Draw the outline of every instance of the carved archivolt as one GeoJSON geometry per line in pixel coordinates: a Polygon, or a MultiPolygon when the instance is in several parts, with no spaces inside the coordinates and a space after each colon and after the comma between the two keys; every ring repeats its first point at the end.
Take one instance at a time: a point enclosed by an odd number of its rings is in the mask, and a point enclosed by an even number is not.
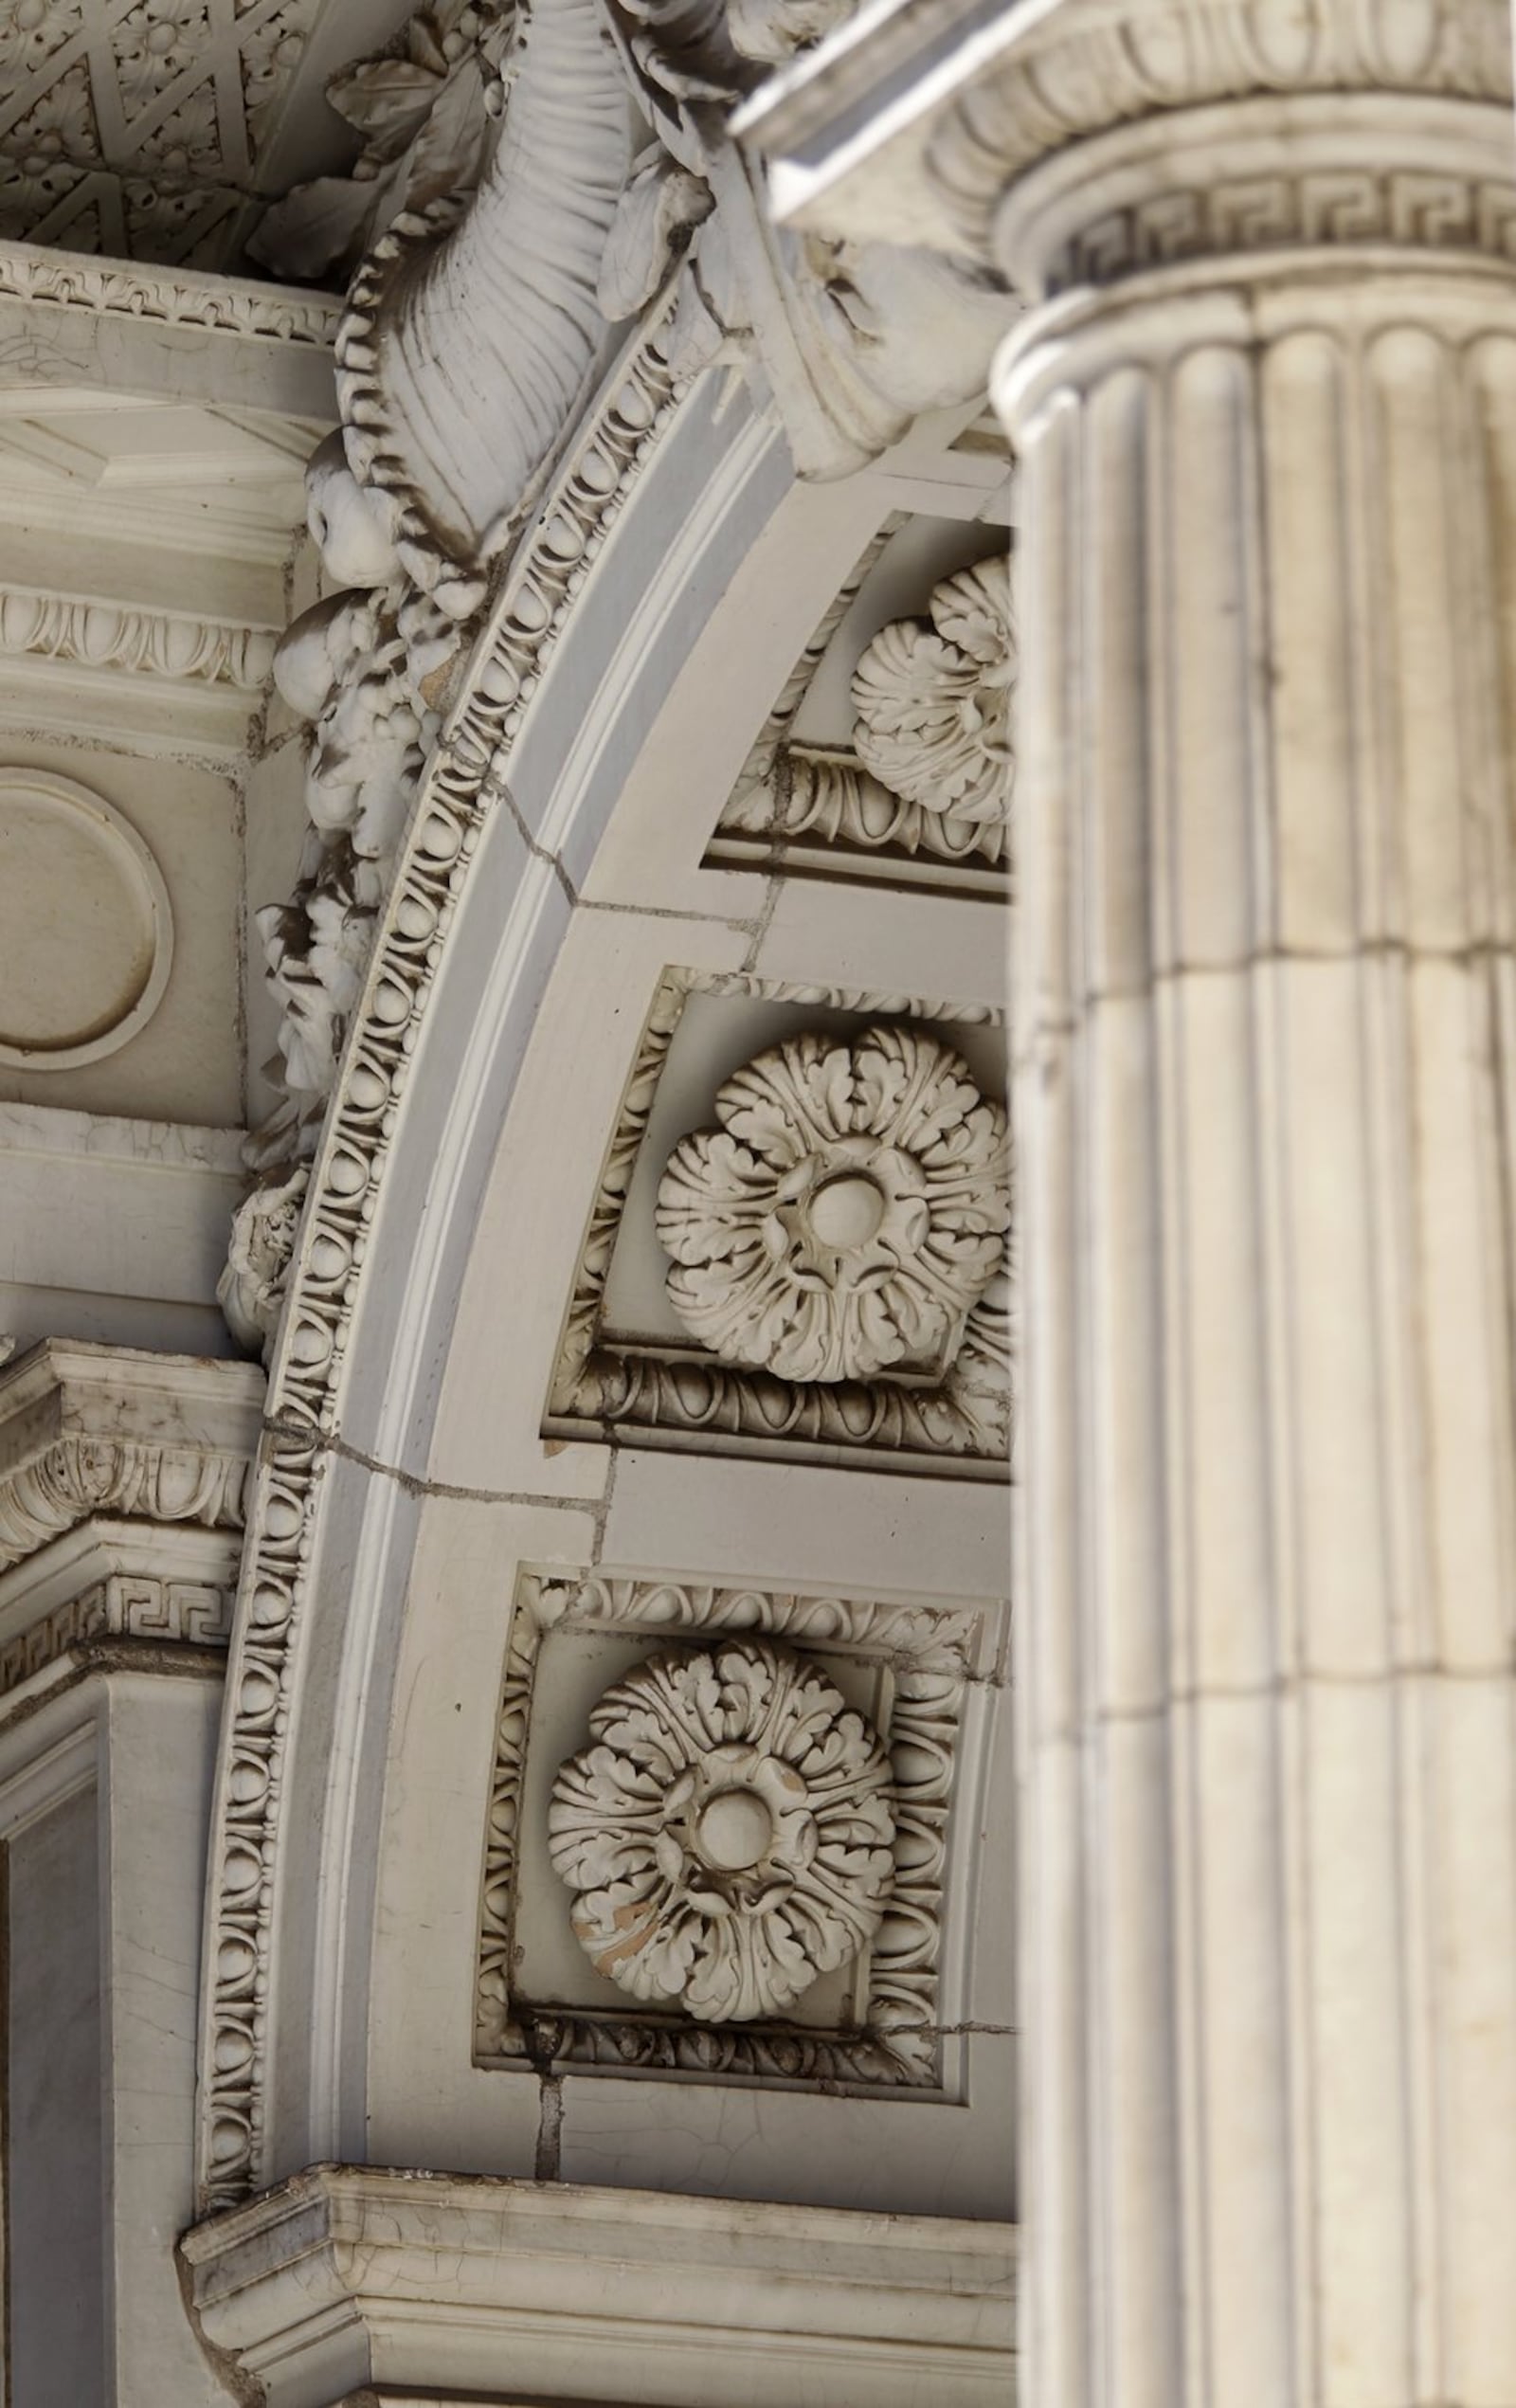
{"type": "Polygon", "coordinates": [[[1005,1112],[982,1096],[961,1059],[932,1037],[887,1023],[845,1042],[808,1033],[761,1056],[720,1088],[715,1106],[720,1127],[687,1135],[674,1151],[658,1190],[657,1234],[673,1259],[667,1293],[684,1327],[724,1360],[762,1367],[785,1379],[831,1382],[869,1378],[894,1366],[942,1369],[956,1356],[967,1313],[1001,1270],[1010,1209],[1005,1112]]]}
{"type": "MultiPolygon", "coordinates": [[[[660,252],[636,303],[644,316],[619,361],[605,365],[604,314],[595,299],[631,111],[603,77],[599,13],[581,0],[538,0],[516,20],[520,46],[488,94],[506,108],[505,133],[465,221],[415,192],[359,274],[340,344],[344,452],[313,479],[314,521],[334,593],[281,654],[280,671],[312,725],[308,792],[313,825],[298,896],[262,923],[284,1022],[285,1103],[252,1147],[267,1188],[238,1230],[258,1298],[248,1321],[284,1313],[232,1670],[212,1874],[213,1996],[206,2041],[201,2178],[208,2202],[237,2199],[262,2174],[267,1958],[283,1799],[280,1769],[300,1656],[324,1437],[335,1425],[362,1264],[421,1023],[508,750],[578,589],[681,393],[727,338],[752,325],[757,304],[711,308],[708,291],[773,281],[762,219],[716,111],[705,113],[747,263],[740,272],[713,238],[705,285],[681,252],[660,252]],[[306,1164],[310,1186],[282,1307],[286,1188],[306,1164]],[[543,330],[525,268],[539,253],[562,281],[543,330]],[[480,604],[492,585],[493,618],[458,697],[480,604]],[[337,521],[368,529],[353,562],[337,521]],[[484,291],[495,297],[489,326],[475,326],[484,291]],[[572,118],[572,158],[556,136],[572,118]]],[[[923,401],[979,388],[1004,302],[978,293],[961,357],[931,352],[932,392],[874,395],[883,301],[828,256],[797,317],[816,353],[808,367],[849,419],[818,421],[818,460],[844,467],[892,437],[923,401]]],[[[767,1384],[819,1443],[947,1452],[1003,1466],[1007,1420],[1004,1384],[944,1392],[906,1381],[882,1391],[767,1384]]],[[[572,1409],[610,1421],[692,1428],[708,1412],[689,1385],[721,1386],[711,1413],[772,1431],[773,1397],[718,1363],[585,1366],[582,1349],[567,1377],[572,1409]]],[[[790,353],[795,344],[783,292],[763,301],[790,353]]],[[[699,208],[653,217],[687,241],[699,208]]]]}
{"type": "MultiPolygon", "coordinates": [[[[671,381],[684,382],[731,340],[750,348],[771,318],[769,375],[789,378],[819,471],[851,467],[898,434],[918,407],[976,390],[1007,308],[936,261],[890,268],[950,285],[935,338],[892,354],[894,303],[869,263],[802,244],[781,263],[724,128],[724,112],[767,61],[803,46],[845,11],[838,0],[766,0],[731,12],[655,6],[604,12],[596,0],[451,0],[414,18],[403,48],[345,71],[336,95],[374,136],[363,175],[319,182],[288,199],[270,242],[344,245],[366,228],[369,201],[392,213],[355,273],[335,345],[342,425],[309,470],[310,525],[333,592],[299,618],[280,644],[274,671],[285,700],[309,725],[306,800],[312,828],[296,895],[257,914],[279,1019],[280,1105],[248,1142],[248,1165],[273,1191],[314,1155],[423,766],[436,745],[496,570],[554,469],[604,363],[609,322],[622,309],[642,312],[671,381]],[[660,148],[630,169],[628,68],[641,97],[656,92],[660,148]],[[621,59],[605,38],[606,12],[628,37],[621,59]],[[699,272],[684,249],[699,235],[699,272]]],[[[572,508],[545,530],[570,576],[586,568],[572,508]]],[[[260,1195],[250,1212],[267,1221],[276,1199],[260,1195]]]]}
{"type": "Polygon", "coordinates": [[[894,1827],[890,1765],[878,1735],[818,1666],[765,1642],[742,1639],[705,1653],[657,1656],[609,1690],[590,1715],[591,1744],[559,1771],[548,1824],[553,1867],[574,1893],[573,1928],[595,1967],[640,2000],[678,2006],[703,2022],[741,2021],[786,2009],[821,1975],[853,1961],[878,1927],[893,1884],[894,1827]]]}
{"type": "MultiPolygon", "coordinates": [[[[555,506],[514,560],[489,643],[445,750],[429,766],[420,809],[398,842],[383,917],[364,942],[370,1008],[358,1023],[325,1126],[318,1111],[301,1142],[313,1161],[305,1227],[288,1302],[290,1332],[270,1379],[270,1428],[243,1582],[255,1602],[239,1633],[231,1674],[223,1778],[212,1879],[215,1946],[200,2162],[204,2201],[224,2205],[250,2189],[262,2166],[262,2091],[266,2031],[262,1993],[281,1801],[279,1779],[307,1593],[309,1538],[318,1487],[322,1432],[334,1423],[358,1265],[388,1150],[393,1115],[440,963],[439,931],[457,909],[495,793],[485,787],[489,765],[509,748],[580,582],[675,407],[679,388],[667,360],[666,329],[657,320],[645,328],[585,424],[556,482],[555,506]]],[[[279,1129],[271,1136],[272,1186],[287,1181],[294,1165],[279,1158],[279,1129]]],[[[242,1224],[250,1253],[256,1233],[242,1224]]]]}

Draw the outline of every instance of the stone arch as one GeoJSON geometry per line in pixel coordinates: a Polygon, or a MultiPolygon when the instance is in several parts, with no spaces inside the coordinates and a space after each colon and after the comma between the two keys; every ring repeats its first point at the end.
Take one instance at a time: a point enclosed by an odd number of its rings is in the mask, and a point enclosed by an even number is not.
{"type": "MultiPolygon", "coordinates": [[[[646,1018],[667,970],[753,986],[754,1028],[816,1010],[931,1002],[978,1016],[1000,1001],[1002,913],[922,890],[793,879],[704,859],[721,805],[785,678],[865,544],[911,487],[900,467],[820,488],[797,482],[782,434],[714,370],[677,390],[653,327],[612,371],[508,577],[410,822],[324,1132],[274,1366],[231,1671],[212,1864],[202,2079],[204,2197],[218,2203],[329,2157],[707,2188],[733,2146],[754,2160],[749,2195],[892,2204],[905,2130],[942,2160],[930,2200],[942,2212],[1005,2213],[1009,2148],[990,2118],[966,2147],[938,2100],[966,2095],[962,2048],[929,2097],[828,2101],[830,2163],[805,2163],[818,2095],[777,2075],[700,2087],[684,2141],[633,2080],[478,2065],[470,2033],[500,1682],[518,1566],[731,1584],[806,1602],[975,1609],[974,1656],[955,1657],[967,1750],[956,1798],[951,1985],[956,2022],[970,2022],[969,1981],[1004,1997],[997,1937],[966,1962],[972,1894],[986,1869],[1008,1915],[1008,1842],[983,1870],[973,1833],[987,1812],[989,1708],[1003,1708],[1004,1488],[943,1461],[840,1469],[839,1449],[680,1448],[541,1434],[581,1234],[646,1018]],[[574,2088],[595,2106],[578,2130],[574,2088]]],[[[1008,2039],[983,2038],[976,2081],[1009,2102],[1008,2039]]],[[[867,1665],[901,1645],[878,1620],[854,1652],[867,1665]]]]}

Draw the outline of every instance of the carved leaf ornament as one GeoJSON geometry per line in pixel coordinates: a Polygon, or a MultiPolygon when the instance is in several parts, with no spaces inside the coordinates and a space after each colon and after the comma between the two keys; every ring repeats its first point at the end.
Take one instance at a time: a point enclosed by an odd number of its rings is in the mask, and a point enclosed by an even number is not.
{"type": "Polygon", "coordinates": [[[572,1928],[597,1969],[640,2000],[677,2007],[708,2024],[749,2019],[785,2009],[821,1976],[852,1961],[877,1930],[894,1881],[892,1770],[879,1736],[818,1666],[768,1642],[741,1640],[709,1652],[656,1656],[608,1690],[590,1714],[591,1744],[560,1769],[549,1813],[549,1850],[555,1870],[573,1892],[572,1928]]]}
{"type": "Polygon", "coordinates": [[[972,824],[1003,823],[1009,815],[1012,770],[1010,699],[1015,672],[1008,558],[990,558],[942,581],[929,597],[929,621],[908,618],[887,624],[863,652],[854,676],[855,748],[865,767],[895,794],[927,809],[972,824]]]}
{"type": "Polygon", "coordinates": [[[808,1033],[759,1057],[721,1087],[714,1104],[720,1126],[685,1136],[672,1153],[658,1192],[657,1235],[673,1261],[666,1291],[684,1328],[725,1361],[764,1367],[785,1380],[831,1382],[867,1378],[894,1365],[944,1369],[957,1352],[966,1315],[1002,1269],[1010,1202],[1005,1112],[982,1096],[962,1059],[932,1038],[911,1028],[883,1023],[848,1041],[808,1033]]]}

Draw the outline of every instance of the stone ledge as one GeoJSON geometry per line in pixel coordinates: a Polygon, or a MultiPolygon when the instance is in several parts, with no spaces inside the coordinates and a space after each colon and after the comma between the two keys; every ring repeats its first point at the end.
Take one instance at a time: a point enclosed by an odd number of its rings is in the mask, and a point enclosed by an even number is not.
{"type": "Polygon", "coordinates": [[[1012,2395],[1015,2229],[1004,2225],[615,2190],[324,2164],[190,2230],[180,2244],[205,2339],[265,2386],[270,2408],[328,2408],[368,2384],[399,2398],[413,2386],[498,2404],[530,2397],[653,2408],[1003,2408],[1012,2395]]]}
{"type": "Polygon", "coordinates": [[[135,1521],[241,1530],[246,1478],[261,1427],[263,1377],[255,1366],[51,1340],[33,1348],[0,1376],[0,1570],[16,1563],[94,1514],[135,1521]]]}

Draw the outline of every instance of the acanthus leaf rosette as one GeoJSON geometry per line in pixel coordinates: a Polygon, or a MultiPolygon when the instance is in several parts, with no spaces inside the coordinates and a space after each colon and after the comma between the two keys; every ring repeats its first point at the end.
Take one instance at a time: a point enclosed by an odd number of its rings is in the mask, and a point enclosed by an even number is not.
{"type": "Polygon", "coordinates": [[[894,1880],[893,1775],[882,1741],[819,1666],[767,1642],[741,1639],[706,1652],[656,1655],[610,1688],[590,1713],[591,1744],[560,1768],[548,1821],[550,1861],[572,1893],[571,1926],[595,1968],[642,2001],[677,2008],[710,2024],[781,2013],[824,1974],[851,1962],[875,1935],[894,1880]]]}
{"type": "Polygon", "coordinates": [[[720,1128],[693,1132],[675,1148],[659,1186],[657,1235],[673,1262],[666,1290],[682,1325],[722,1360],[765,1367],[783,1379],[829,1383],[871,1377],[893,1367],[942,1371],[954,1358],[968,1312],[1002,1269],[1011,1197],[1004,1109],[984,1099],[961,1059],[933,1038],[907,1026],[880,1024],[847,1041],[810,1032],[763,1054],[723,1084],[714,1102],[720,1128]]]}
{"type": "Polygon", "coordinates": [[[990,558],[940,582],[928,600],[929,620],[907,618],[891,622],[868,643],[853,675],[854,747],[861,763],[893,793],[921,807],[971,824],[1002,824],[1009,819],[1013,770],[1009,705],[1016,666],[1008,557],[990,558]]]}

